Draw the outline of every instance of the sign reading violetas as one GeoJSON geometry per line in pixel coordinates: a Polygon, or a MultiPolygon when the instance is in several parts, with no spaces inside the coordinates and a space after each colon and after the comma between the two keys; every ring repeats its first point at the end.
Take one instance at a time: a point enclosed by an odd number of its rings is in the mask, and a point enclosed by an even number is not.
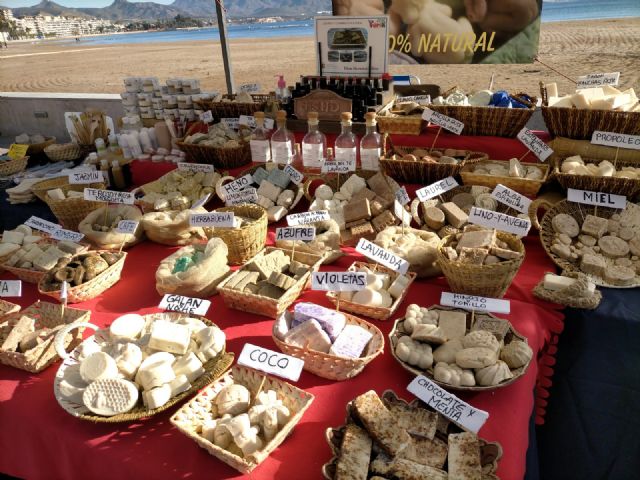
{"type": "Polygon", "coordinates": [[[427,108],[423,111],[422,118],[429,122],[439,126],[455,134],[460,135],[464,128],[464,123],[451,117],[445,115],[427,108]]]}
{"type": "Polygon", "coordinates": [[[544,161],[553,154],[553,150],[533,132],[525,128],[524,128],[518,133],[517,137],[529,150],[537,156],[540,161],[544,161]]]}
{"type": "Polygon", "coordinates": [[[303,360],[248,343],[244,347],[238,359],[237,364],[265,372],[266,373],[276,375],[295,382],[299,380],[301,372],[304,366],[303,360]]]}
{"type": "Polygon", "coordinates": [[[107,190],[103,190],[90,188],[84,188],[84,200],[102,202],[124,204],[133,205],[135,200],[135,195],[130,192],[123,192],[107,190]]]}
{"type": "Polygon", "coordinates": [[[626,196],[612,194],[608,193],[578,190],[569,188],[567,195],[567,201],[590,205],[606,207],[618,209],[622,209],[626,208],[626,202],[627,204],[626,196]]]}
{"type": "Polygon", "coordinates": [[[356,251],[373,260],[385,266],[403,274],[407,273],[409,266],[408,262],[391,252],[368,241],[367,239],[361,238],[356,247],[356,251]]]}
{"type": "Polygon", "coordinates": [[[166,294],[163,298],[159,305],[159,308],[168,311],[173,311],[181,313],[205,316],[211,304],[209,300],[187,297],[178,295],[166,294]]]}
{"type": "Polygon", "coordinates": [[[468,222],[478,225],[499,230],[516,235],[522,236],[526,236],[531,228],[531,224],[530,220],[515,217],[501,213],[476,207],[472,207],[468,218],[468,222]]]}
{"type": "Polygon", "coordinates": [[[448,292],[442,292],[440,304],[444,306],[459,308],[470,311],[474,311],[492,312],[506,314],[510,314],[510,302],[507,300],[497,299],[471,295],[467,295],[448,292]]]}
{"type": "Polygon", "coordinates": [[[367,284],[367,274],[363,272],[350,272],[312,272],[312,290],[325,291],[359,291],[365,289],[367,284]]]}

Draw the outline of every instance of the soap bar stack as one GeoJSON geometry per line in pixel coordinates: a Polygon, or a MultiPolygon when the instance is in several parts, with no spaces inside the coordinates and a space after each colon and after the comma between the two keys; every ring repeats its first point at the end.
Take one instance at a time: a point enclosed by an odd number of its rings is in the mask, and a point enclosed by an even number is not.
{"type": "Polygon", "coordinates": [[[548,106],[559,108],[570,108],[613,111],[640,112],[640,103],[638,103],[638,98],[633,88],[621,91],[612,86],[606,85],[601,87],[582,89],[576,90],[576,93],[563,96],[559,96],[556,82],[545,85],[548,95],[548,106]]]}
{"type": "MultiPolygon", "coordinates": [[[[26,315],[22,315],[17,321],[6,321],[0,324],[0,339],[2,339],[2,343],[0,343],[0,351],[25,353],[33,349],[46,342],[52,342],[56,334],[63,324],[52,328],[46,327],[35,327],[38,323],[36,318],[26,315]]],[[[65,347],[71,342],[71,335],[67,335],[65,339],[65,347]]]]}
{"type": "Polygon", "coordinates": [[[390,159],[395,160],[400,159],[405,161],[444,164],[457,164],[463,161],[468,156],[468,151],[448,148],[442,151],[436,150],[430,151],[423,149],[415,149],[409,154],[404,155],[400,157],[394,154],[390,159]]]}
{"type": "MultiPolygon", "coordinates": [[[[438,106],[442,105],[457,106],[474,106],[485,107],[490,106],[504,108],[529,108],[529,106],[513,97],[506,91],[499,91],[493,92],[489,90],[480,90],[468,95],[457,89],[445,97],[439,96],[433,99],[432,104],[438,106]]],[[[530,102],[532,101],[531,97],[523,95],[524,99],[530,102]]]]}
{"type": "Polygon", "coordinates": [[[253,174],[253,182],[257,187],[258,200],[256,203],[261,206],[267,211],[267,215],[270,222],[275,222],[280,220],[286,215],[293,204],[297,194],[296,191],[298,187],[292,182],[288,174],[283,169],[275,167],[267,171],[264,167],[259,167],[253,174]]]}
{"type": "Polygon", "coordinates": [[[348,269],[358,272],[363,272],[367,274],[367,283],[365,289],[358,291],[348,291],[339,293],[340,299],[372,307],[376,307],[391,308],[394,302],[400,298],[408,287],[410,280],[408,276],[395,273],[382,273],[365,266],[348,269]]]}
{"type": "Polygon", "coordinates": [[[629,166],[618,169],[608,160],[604,160],[598,163],[585,163],[580,154],[566,158],[561,165],[561,172],[574,175],[585,175],[601,177],[611,177],[631,179],[640,179],[640,168],[632,167],[629,166]]]}
{"type": "Polygon", "coordinates": [[[493,162],[487,162],[478,164],[473,170],[473,174],[518,178],[532,180],[541,180],[545,177],[542,169],[536,166],[528,166],[522,165],[518,159],[512,157],[509,161],[508,167],[505,163],[493,162]]]}
{"type": "Polygon", "coordinates": [[[145,194],[140,200],[143,204],[151,206],[153,211],[165,211],[176,210],[181,211],[190,208],[193,203],[210,194],[214,193],[217,182],[221,179],[221,175],[217,172],[195,172],[184,170],[175,170],[170,172],[146,187],[141,187],[145,194]]]}
{"type": "Polygon", "coordinates": [[[513,260],[520,258],[523,254],[519,252],[512,250],[507,243],[497,238],[496,231],[475,225],[467,225],[462,232],[456,235],[456,240],[452,242],[444,248],[444,254],[450,260],[456,262],[477,265],[488,265],[513,260]]]}

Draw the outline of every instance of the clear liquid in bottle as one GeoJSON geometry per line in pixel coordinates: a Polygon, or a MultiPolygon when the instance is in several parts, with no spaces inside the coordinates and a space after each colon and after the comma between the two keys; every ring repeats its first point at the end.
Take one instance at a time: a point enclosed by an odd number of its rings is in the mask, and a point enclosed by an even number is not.
{"type": "Polygon", "coordinates": [[[363,170],[368,170],[379,171],[379,162],[382,152],[382,137],[377,131],[376,113],[372,112],[366,113],[366,134],[362,137],[360,147],[360,153],[361,165],[363,170]]]}

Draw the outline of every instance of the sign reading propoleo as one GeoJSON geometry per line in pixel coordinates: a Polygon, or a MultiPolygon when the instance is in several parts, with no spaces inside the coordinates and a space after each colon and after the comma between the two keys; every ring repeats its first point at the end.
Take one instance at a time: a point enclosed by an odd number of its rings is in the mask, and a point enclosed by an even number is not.
{"type": "Polygon", "coordinates": [[[304,366],[303,360],[248,343],[244,347],[238,359],[237,364],[265,372],[266,373],[276,375],[295,382],[299,380],[301,372],[304,366]]]}
{"type": "Polygon", "coordinates": [[[525,128],[524,128],[518,133],[517,137],[529,150],[537,156],[540,161],[544,161],[553,154],[553,150],[533,132],[525,128]]]}
{"type": "Polygon", "coordinates": [[[316,231],[315,227],[303,227],[299,226],[297,227],[285,227],[276,229],[276,241],[282,240],[295,241],[302,241],[306,242],[313,241],[316,235],[316,231]]]}
{"type": "Polygon", "coordinates": [[[530,220],[515,217],[501,213],[476,207],[472,207],[468,218],[468,222],[485,227],[499,230],[516,235],[522,236],[526,236],[531,228],[531,224],[530,220]]]}
{"type": "Polygon", "coordinates": [[[506,314],[510,314],[510,302],[506,300],[469,295],[447,292],[442,292],[440,304],[446,306],[472,311],[492,312],[506,314]]]}
{"type": "Polygon", "coordinates": [[[171,311],[202,316],[206,315],[211,304],[209,300],[187,297],[178,295],[166,294],[161,301],[158,308],[168,311],[171,311]]]}
{"type": "Polygon", "coordinates": [[[567,195],[567,201],[590,205],[606,207],[618,209],[625,209],[627,201],[626,196],[612,194],[608,193],[578,190],[569,188],[567,195]]]}
{"type": "Polygon", "coordinates": [[[630,135],[610,132],[594,131],[592,136],[591,143],[595,144],[621,148],[640,150],[640,135],[630,135]]]}
{"type": "Polygon", "coordinates": [[[133,205],[135,200],[135,195],[130,192],[123,192],[107,190],[103,190],[90,188],[84,188],[84,200],[123,204],[133,205]]]}
{"type": "Polygon", "coordinates": [[[464,128],[464,123],[460,121],[430,109],[426,108],[423,113],[422,118],[427,121],[434,124],[439,126],[455,134],[460,135],[464,128]]]}
{"type": "Polygon", "coordinates": [[[385,266],[403,274],[407,273],[409,266],[408,262],[391,252],[361,237],[356,247],[356,251],[373,260],[385,266]]]}
{"type": "Polygon", "coordinates": [[[367,274],[364,272],[312,272],[312,290],[323,291],[359,291],[365,289],[367,284],[367,274]]]}

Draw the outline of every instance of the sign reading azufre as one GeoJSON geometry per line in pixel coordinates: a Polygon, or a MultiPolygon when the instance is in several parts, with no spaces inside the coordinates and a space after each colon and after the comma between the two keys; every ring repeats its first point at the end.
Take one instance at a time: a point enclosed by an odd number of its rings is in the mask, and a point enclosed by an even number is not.
{"type": "Polygon", "coordinates": [[[300,241],[309,242],[314,240],[316,235],[316,231],[315,227],[304,227],[298,226],[296,227],[285,227],[276,229],[276,241],[300,241]]]}
{"type": "Polygon", "coordinates": [[[342,292],[347,291],[359,291],[365,289],[367,284],[367,274],[363,272],[345,272],[312,272],[312,290],[321,291],[338,291],[342,292]]]}

